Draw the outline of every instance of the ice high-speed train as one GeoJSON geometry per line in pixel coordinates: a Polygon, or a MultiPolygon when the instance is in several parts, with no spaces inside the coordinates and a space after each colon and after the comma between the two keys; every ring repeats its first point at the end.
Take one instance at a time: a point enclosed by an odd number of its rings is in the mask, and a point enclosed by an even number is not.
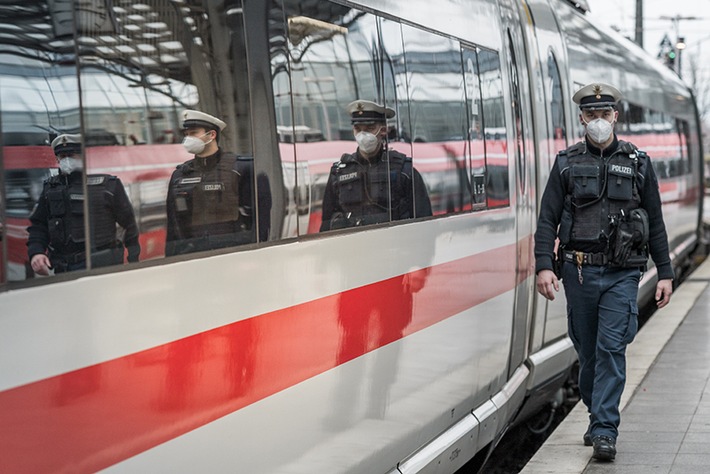
{"type": "MultiPolygon", "coordinates": [[[[613,83],[624,93],[617,133],[649,153],[658,173],[674,264],[679,270],[698,243],[702,190],[698,115],[692,94],[679,78],[626,40],[589,24],[583,3],[558,0],[364,1],[43,0],[0,4],[0,163],[3,171],[0,312],[0,472],[111,472],[370,473],[454,472],[468,460],[494,446],[506,429],[558,396],[576,359],[567,334],[564,297],[549,303],[535,294],[532,246],[539,200],[556,152],[578,140],[582,131],[571,96],[579,86],[595,81],[613,83]],[[115,174],[125,182],[141,231],[142,262],[37,278],[28,267],[24,247],[28,217],[55,163],[48,144],[53,134],[82,132],[86,172],[115,174]],[[190,108],[220,116],[228,125],[220,138],[221,147],[253,158],[256,189],[270,195],[271,208],[255,205],[255,226],[269,221],[266,240],[233,248],[164,258],[165,198],[170,171],[190,157],[180,146],[180,111],[190,108]],[[394,109],[387,146],[407,154],[424,177],[435,215],[319,234],[321,201],[330,165],[356,148],[345,106],[354,99],[376,100],[394,109]]],[[[652,266],[642,281],[641,299],[648,298],[656,276],[652,266]]]]}

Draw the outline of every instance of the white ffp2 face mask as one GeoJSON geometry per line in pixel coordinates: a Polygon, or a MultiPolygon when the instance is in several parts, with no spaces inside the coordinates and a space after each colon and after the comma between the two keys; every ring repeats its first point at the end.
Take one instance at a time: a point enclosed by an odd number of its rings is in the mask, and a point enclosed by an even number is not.
{"type": "Polygon", "coordinates": [[[61,171],[65,174],[69,174],[75,171],[79,171],[83,169],[83,163],[81,159],[73,157],[66,157],[59,159],[59,167],[61,171]]]}
{"type": "Polygon", "coordinates": [[[375,152],[379,144],[379,140],[377,136],[369,132],[362,131],[356,134],[355,138],[361,151],[367,154],[371,154],[375,152]]]}
{"type": "Polygon", "coordinates": [[[606,143],[607,139],[608,141],[611,136],[613,131],[613,124],[602,118],[598,118],[586,124],[586,132],[593,141],[600,144],[606,143]]]}
{"type": "Polygon", "coordinates": [[[212,141],[204,142],[200,138],[208,134],[206,133],[200,137],[188,136],[184,138],[182,143],[187,152],[191,154],[199,154],[205,149],[206,145],[212,141]]]}

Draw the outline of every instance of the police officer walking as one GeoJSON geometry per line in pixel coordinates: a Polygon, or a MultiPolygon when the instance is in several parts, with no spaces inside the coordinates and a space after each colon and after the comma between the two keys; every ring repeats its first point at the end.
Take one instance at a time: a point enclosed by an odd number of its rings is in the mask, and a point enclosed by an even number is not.
{"type": "MultiPolygon", "coordinates": [[[[184,148],[195,157],[177,167],[171,177],[166,201],[167,217],[166,256],[185,254],[193,252],[223,248],[255,242],[256,228],[252,192],[253,158],[249,156],[239,156],[222,150],[218,144],[220,135],[227,124],[218,118],[196,110],[185,110],[183,114],[184,148]]],[[[271,200],[268,190],[268,179],[259,176],[259,240],[267,240],[269,231],[271,200]]]]}
{"type": "Polygon", "coordinates": [[[558,277],[563,280],[567,304],[569,334],[577,353],[580,365],[579,386],[581,397],[589,412],[589,427],[583,437],[584,445],[593,446],[593,458],[610,462],[616,456],[616,442],[620,420],[619,405],[626,378],[625,351],[637,332],[637,297],[639,281],[650,251],[658,273],[655,297],[659,308],[666,306],[671,298],[673,275],[657,180],[648,155],[630,143],[619,140],[614,132],[614,125],[618,118],[617,104],[622,94],[614,87],[600,82],[582,87],[572,98],[581,109],[580,119],[586,130],[585,140],[558,153],[542,198],[535,244],[537,291],[547,299],[553,300],[559,288],[558,277]],[[554,250],[556,237],[560,240],[556,260],[554,250]]]}
{"type": "MultiPolygon", "coordinates": [[[[55,138],[51,144],[59,165],[59,174],[45,181],[42,194],[30,218],[29,235],[27,245],[31,268],[39,275],[49,275],[50,269],[58,273],[86,268],[83,172],[83,163],[81,159],[82,139],[81,134],[63,134],[55,138]]],[[[119,177],[103,174],[87,175],[89,219],[91,230],[91,264],[93,268],[124,263],[124,245],[128,249],[128,262],[138,262],[140,251],[137,227],[132,206],[119,177]],[[117,239],[117,225],[121,226],[124,232],[122,241],[117,239]]]]}
{"type": "Polygon", "coordinates": [[[358,147],[355,153],[342,155],[341,159],[332,166],[324,194],[321,231],[399,220],[432,215],[431,205],[425,185],[419,172],[413,167],[411,158],[386,147],[387,126],[386,120],[395,117],[394,110],[366,100],[356,100],[347,106],[358,147]]]}

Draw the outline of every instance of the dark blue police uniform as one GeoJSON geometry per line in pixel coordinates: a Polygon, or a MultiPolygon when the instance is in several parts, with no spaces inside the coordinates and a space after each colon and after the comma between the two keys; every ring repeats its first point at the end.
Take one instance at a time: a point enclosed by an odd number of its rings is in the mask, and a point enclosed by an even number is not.
{"type": "Polygon", "coordinates": [[[387,119],[395,117],[395,110],[364,99],[348,103],[347,110],[350,115],[356,141],[365,135],[369,135],[366,140],[372,149],[363,156],[362,147],[366,144],[358,142],[358,150],[352,154],[343,154],[340,160],[331,167],[323,198],[321,232],[341,228],[374,224],[417,217],[432,216],[432,209],[427,190],[421,175],[412,165],[412,159],[399,152],[387,148],[382,141],[387,119]],[[374,134],[365,131],[369,126],[378,133],[374,134]]]}
{"type": "MultiPolygon", "coordinates": [[[[569,334],[578,355],[580,365],[579,386],[581,397],[590,412],[590,424],[584,439],[585,445],[595,445],[594,458],[613,461],[616,453],[615,445],[620,421],[619,405],[626,378],[625,351],[637,332],[637,297],[639,280],[649,252],[656,265],[659,280],[672,279],[673,275],[657,180],[648,156],[630,143],[619,141],[614,133],[612,142],[602,150],[590,140],[578,143],[559,153],[551,170],[549,179],[542,198],[538,226],[535,236],[536,272],[556,269],[563,282],[567,303],[569,334]],[[556,260],[554,250],[556,237],[560,243],[556,260]]],[[[610,102],[615,105],[618,97],[595,93],[586,104],[608,107],[610,102]]],[[[584,87],[574,100],[578,103],[589,95],[584,87]]]]}
{"type": "MultiPolygon", "coordinates": [[[[255,179],[253,156],[238,156],[216,147],[216,151],[208,156],[198,155],[178,166],[171,176],[166,201],[167,222],[166,237],[166,256],[180,255],[194,252],[218,249],[267,240],[270,232],[271,197],[268,178],[261,173],[255,179]]],[[[217,136],[225,129],[226,123],[214,116],[195,110],[184,110],[183,115],[183,130],[217,131],[217,136]]],[[[203,142],[200,150],[205,149],[203,142]]]]}
{"type": "Polygon", "coordinates": [[[344,154],[341,159],[332,166],[324,195],[321,231],[386,222],[390,220],[399,220],[432,215],[431,204],[422,177],[412,165],[412,160],[401,153],[384,149],[376,158],[367,160],[358,153],[352,154],[344,154]]]}
{"type": "MultiPolygon", "coordinates": [[[[30,262],[35,255],[47,254],[55,274],[85,268],[87,259],[84,214],[85,205],[84,178],[81,167],[66,171],[62,166],[65,159],[81,161],[78,157],[82,149],[82,138],[80,134],[63,134],[53,139],[52,148],[59,161],[61,172],[45,181],[39,200],[30,217],[27,246],[30,262]]],[[[140,254],[139,233],[131,203],[119,178],[105,174],[90,174],[85,177],[88,193],[88,206],[91,230],[91,264],[93,268],[124,263],[124,245],[128,252],[128,262],[137,262],[140,254]],[[122,240],[117,239],[117,224],[123,228],[122,240]]]]}

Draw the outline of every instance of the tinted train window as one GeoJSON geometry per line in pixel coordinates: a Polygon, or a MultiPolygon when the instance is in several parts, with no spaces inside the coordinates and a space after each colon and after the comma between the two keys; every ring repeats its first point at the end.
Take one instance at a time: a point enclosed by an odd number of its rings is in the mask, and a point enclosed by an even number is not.
{"type": "MultiPolygon", "coordinates": [[[[346,109],[348,104],[358,98],[384,104],[377,62],[379,45],[376,18],[372,15],[328,2],[320,2],[311,8],[306,4],[290,1],[284,4],[288,27],[288,63],[290,75],[290,90],[286,74],[273,71],[277,122],[282,148],[291,148],[292,160],[285,176],[293,183],[295,189],[288,212],[288,234],[292,236],[369,223],[342,209],[356,204],[357,196],[344,192],[334,199],[331,185],[326,195],[326,188],[333,165],[345,154],[353,154],[357,148],[350,119],[346,109]],[[340,204],[340,198],[348,203],[340,204]],[[326,206],[324,216],[324,197],[326,206]]],[[[370,223],[390,221],[386,201],[379,210],[380,219],[370,223]]],[[[365,175],[361,173],[348,185],[354,189],[365,175]]]]}
{"type": "Polygon", "coordinates": [[[483,114],[483,134],[485,143],[486,163],[486,196],[487,208],[510,206],[510,199],[508,179],[508,160],[505,115],[500,57],[495,51],[479,50],[478,57],[483,114]]]}
{"type": "Polygon", "coordinates": [[[622,102],[620,109],[619,122],[616,129],[619,139],[631,142],[649,155],[657,177],[661,180],[675,178],[685,175],[690,172],[688,150],[687,123],[673,118],[667,114],[626,102],[622,102]]]}
{"type": "MultiPolygon", "coordinates": [[[[79,86],[76,67],[71,56],[74,44],[71,35],[60,37],[41,4],[22,5],[23,14],[2,16],[2,30],[11,29],[14,34],[3,36],[0,57],[0,116],[4,193],[5,198],[2,227],[3,237],[2,244],[6,252],[3,259],[2,278],[12,281],[35,277],[29,262],[26,230],[30,223],[30,214],[40,200],[45,180],[52,174],[57,174],[57,161],[49,145],[51,139],[61,130],[78,131],[80,127],[79,86]]],[[[83,229],[83,220],[78,224],[83,229]]],[[[46,201],[42,208],[46,210],[46,201]]]]}
{"type": "MultiPolygon", "coordinates": [[[[384,22],[380,30],[376,16],[323,1],[312,9],[296,2],[286,2],[285,9],[288,26],[288,69],[290,73],[290,93],[284,77],[279,79],[273,72],[277,118],[281,143],[292,143],[294,160],[292,178],[298,189],[295,194],[302,204],[294,208],[291,228],[298,229],[299,234],[369,225],[410,218],[419,213],[412,191],[414,184],[411,155],[410,145],[400,141],[400,121],[407,111],[399,108],[395,82],[402,80],[401,65],[394,71],[389,58],[383,58],[381,42],[400,49],[396,57],[403,61],[401,32],[398,24],[393,24],[394,30],[384,22]],[[388,119],[381,122],[363,124],[368,131],[352,123],[348,105],[356,100],[361,113],[371,113],[369,102],[390,107],[388,119]],[[355,141],[355,134],[362,131],[374,134],[380,139],[373,152],[365,152],[355,141]]],[[[417,188],[427,192],[419,176],[417,188]]],[[[431,214],[427,199],[424,216],[431,214]]],[[[405,92],[401,97],[406,102],[407,96],[405,92]]]]}
{"type": "Polygon", "coordinates": [[[525,193],[527,180],[525,174],[526,174],[525,157],[525,144],[526,138],[524,134],[521,87],[520,80],[518,73],[519,67],[513,40],[509,30],[508,35],[510,62],[509,65],[510,78],[511,80],[510,84],[512,96],[512,105],[515,139],[514,153],[517,166],[517,180],[521,193],[525,193]]]}
{"type": "Polygon", "coordinates": [[[464,71],[464,83],[466,95],[466,109],[468,116],[467,147],[469,160],[471,199],[473,209],[483,209],[487,208],[486,191],[486,162],[483,117],[483,106],[481,82],[478,63],[478,56],[476,50],[462,47],[462,56],[464,71]]]}
{"type": "MultiPolygon", "coordinates": [[[[254,187],[255,176],[251,130],[243,18],[242,10],[208,2],[204,8],[186,4],[171,7],[163,0],[150,0],[124,8],[115,8],[101,26],[79,24],[79,42],[96,45],[80,55],[84,129],[88,175],[115,175],[114,186],[123,187],[131,203],[131,210],[114,201],[120,239],[112,239],[127,248],[127,258],[140,245],[140,260],[227,248],[255,242],[258,223],[254,187]],[[209,152],[188,151],[182,146],[184,110],[195,110],[220,119],[226,126],[213,132],[198,125],[198,139],[207,144],[209,152]],[[161,202],[155,190],[166,190],[161,202]]],[[[94,236],[92,247],[98,250],[109,247],[107,230],[94,236]]],[[[106,226],[101,219],[91,214],[96,230],[106,226]]]]}
{"type": "Polygon", "coordinates": [[[414,166],[422,175],[427,187],[433,213],[437,215],[459,212],[471,208],[471,196],[468,179],[469,155],[467,140],[469,125],[466,107],[466,93],[464,85],[464,74],[460,45],[456,41],[404,25],[402,31],[404,50],[404,62],[396,56],[386,55],[396,64],[401,64],[396,69],[402,83],[407,82],[408,109],[401,116],[403,129],[407,130],[412,142],[412,155],[414,166]]]}
{"type": "MultiPolygon", "coordinates": [[[[6,242],[10,256],[4,274],[15,280],[30,276],[24,230],[29,224],[28,213],[49,170],[58,168],[51,143],[58,135],[78,136],[81,147],[79,180],[63,187],[66,215],[56,216],[63,224],[53,238],[63,239],[61,256],[54,255],[57,262],[73,269],[124,264],[140,245],[140,260],[162,257],[166,252],[166,238],[184,243],[176,254],[230,247],[279,237],[280,219],[271,233],[271,183],[280,188],[282,167],[277,153],[265,151],[261,160],[274,161],[276,166],[267,165],[254,158],[247,59],[243,12],[239,1],[225,5],[208,2],[205,7],[159,0],[150,0],[121,7],[101,2],[86,10],[79,4],[75,15],[66,1],[24,6],[12,20],[11,29],[17,33],[3,40],[0,98],[5,194],[11,199],[2,231],[14,236],[6,242]],[[231,179],[206,178],[194,168],[184,170],[193,174],[181,177],[180,199],[168,197],[172,172],[193,157],[182,145],[183,110],[195,109],[220,118],[228,125],[216,139],[224,159],[220,172],[240,176],[231,187],[231,179]],[[172,232],[169,217],[179,224],[172,232]],[[223,207],[209,205],[213,202],[227,202],[223,207]]],[[[261,22],[257,29],[265,31],[270,18],[254,14],[255,22],[261,22]]],[[[255,62],[267,63],[263,55],[254,54],[255,62]]]]}
{"type": "MultiPolygon", "coordinates": [[[[412,159],[406,164],[409,174],[415,178],[406,189],[393,182],[389,186],[396,186],[400,191],[399,195],[414,203],[414,209],[406,218],[432,215],[432,201],[430,197],[438,192],[434,184],[435,178],[422,169],[424,162],[413,157],[413,142],[420,143],[424,141],[423,135],[418,136],[413,122],[414,106],[411,96],[414,86],[414,76],[419,73],[410,71],[408,63],[408,51],[405,50],[404,37],[405,32],[410,31],[408,27],[389,20],[381,20],[381,36],[382,50],[380,66],[383,79],[385,104],[397,113],[389,127],[388,136],[388,148],[412,159]],[[423,200],[416,199],[423,196],[423,200]]],[[[391,176],[398,176],[397,170],[390,170],[391,176]]],[[[402,217],[392,215],[396,219],[402,217]]]]}
{"type": "Polygon", "coordinates": [[[546,91],[550,99],[550,109],[551,135],[547,138],[552,141],[553,147],[552,149],[556,152],[567,148],[567,141],[565,107],[565,102],[563,97],[561,80],[558,63],[553,53],[550,50],[547,62],[546,91]]]}

